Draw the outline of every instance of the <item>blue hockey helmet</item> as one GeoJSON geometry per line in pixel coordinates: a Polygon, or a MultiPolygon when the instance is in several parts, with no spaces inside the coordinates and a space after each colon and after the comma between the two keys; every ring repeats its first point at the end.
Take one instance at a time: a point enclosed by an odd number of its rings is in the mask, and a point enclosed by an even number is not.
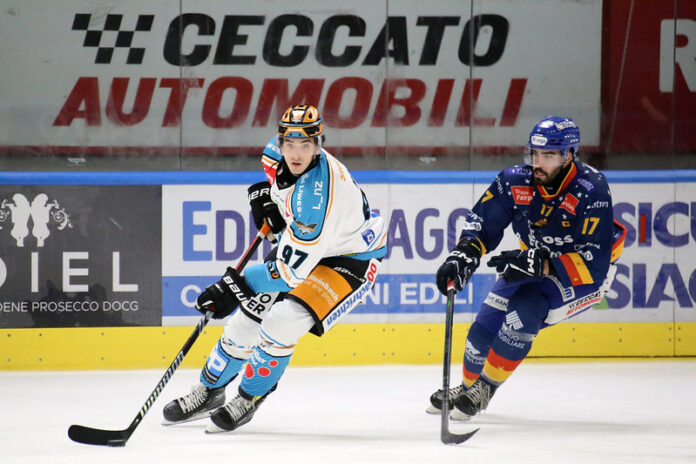
{"type": "MultiPolygon", "coordinates": [[[[570,118],[550,115],[543,118],[537,123],[530,133],[527,149],[527,157],[531,156],[531,150],[535,149],[560,150],[562,154],[565,158],[570,150],[577,157],[580,143],[580,131],[576,123],[570,118]]],[[[530,159],[526,159],[526,163],[530,163],[530,159]]]]}

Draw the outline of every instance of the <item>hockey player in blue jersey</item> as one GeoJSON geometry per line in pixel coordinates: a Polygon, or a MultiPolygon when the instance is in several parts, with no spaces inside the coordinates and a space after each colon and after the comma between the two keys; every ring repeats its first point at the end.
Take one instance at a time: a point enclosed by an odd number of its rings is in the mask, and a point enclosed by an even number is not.
{"type": "Polygon", "coordinates": [[[200,375],[200,383],[194,386],[190,394],[174,400],[165,406],[163,413],[167,425],[208,417],[212,420],[207,432],[231,431],[248,422],[269,393],[275,389],[289,362],[299,338],[307,332],[320,336],[331,329],[339,319],[359,304],[374,285],[381,261],[386,253],[387,232],[382,217],[370,209],[367,198],[351,176],[347,168],[323,148],[324,124],[318,110],[312,105],[293,105],[281,118],[277,135],[266,146],[261,159],[267,181],[249,187],[249,200],[257,228],[267,221],[273,231],[267,238],[278,243],[264,263],[248,267],[243,276],[230,267],[221,280],[205,289],[198,298],[196,308],[203,313],[213,311],[213,318],[220,319],[232,314],[200,375]],[[243,369],[243,375],[236,396],[225,405],[225,388],[243,369]]]}
{"type": "MultiPolygon", "coordinates": [[[[483,255],[494,250],[502,240],[504,230],[511,224],[521,249],[505,251],[489,258],[488,266],[495,268],[499,277],[481,307],[467,335],[463,365],[463,383],[447,392],[453,420],[467,420],[486,408],[493,394],[526,357],[539,330],[576,315],[601,301],[610,286],[616,271],[613,263],[621,254],[626,231],[613,217],[611,193],[601,172],[577,160],[581,133],[573,119],[549,115],[539,121],[530,134],[527,149],[526,164],[502,170],[468,215],[457,245],[436,272],[436,283],[441,293],[446,294],[447,283],[453,279],[457,291],[462,290],[478,267],[483,255]]],[[[427,412],[440,414],[445,395],[441,389],[431,396],[427,412]]]]}

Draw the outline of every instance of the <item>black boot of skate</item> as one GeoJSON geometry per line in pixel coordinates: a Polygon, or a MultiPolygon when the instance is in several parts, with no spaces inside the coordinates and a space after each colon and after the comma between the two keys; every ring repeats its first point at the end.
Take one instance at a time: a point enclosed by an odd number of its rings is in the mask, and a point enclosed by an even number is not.
{"type": "Polygon", "coordinates": [[[455,408],[452,412],[450,418],[454,420],[468,420],[480,412],[486,409],[498,386],[489,384],[479,378],[471,387],[462,392],[462,394],[455,398],[454,403],[455,408]]]}
{"type": "Polygon", "coordinates": [[[206,428],[206,433],[215,433],[231,431],[236,429],[250,421],[255,413],[271,392],[275,391],[277,384],[272,389],[262,397],[255,399],[240,389],[238,395],[225,405],[214,412],[211,416],[212,423],[206,428]]]}
{"type": "Polygon", "coordinates": [[[163,412],[164,418],[163,425],[169,425],[186,422],[203,418],[210,416],[215,410],[223,405],[225,401],[225,388],[209,389],[204,384],[200,383],[192,387],[191,393],[180,398],[173,400],[164,407],[163,412]]]}
{"type": "MultiPolygon", "coordinates": [[[[426,412],[430,414],[441,414],[442,407],[444,396],[442,389],[438,389],[436,392],[431,395],[429,400],[430,402],[429,406],[426,408],[426,412]]],[[[462,394],[465,389],[464,384],[459,385],[449,389],[448,402],[449,400],[448,409],[452,410],[453,406],[453,402],[455,398],[462,394]]]]}

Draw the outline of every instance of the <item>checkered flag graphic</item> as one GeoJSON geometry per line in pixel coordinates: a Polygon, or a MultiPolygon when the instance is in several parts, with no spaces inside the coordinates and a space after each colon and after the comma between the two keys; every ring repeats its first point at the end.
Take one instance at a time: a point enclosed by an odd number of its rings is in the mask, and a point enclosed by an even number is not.
{"type": "Polygon", "coordinates": [[[96,28],[90,28],[91,14],[79,14],[75,14],[72,30],[85,31],[83,46],[97,49],[95,64],[110,64],[112,59],[115,48],[123,48],[128,49],[126,64],[141,64],[144,58],[145,48],[131,47],[135,32],[146,32],[151,30],[154,18],[154,15],[139,15],[134,30],[122,30],[121,26],[123,15],[117,14],[107,14],[103,23],[96,26],[96,28]],[[110,44],[103,44],[102,39],[106,31],[111,32],[115,32],[115,41],[110,44]]]}

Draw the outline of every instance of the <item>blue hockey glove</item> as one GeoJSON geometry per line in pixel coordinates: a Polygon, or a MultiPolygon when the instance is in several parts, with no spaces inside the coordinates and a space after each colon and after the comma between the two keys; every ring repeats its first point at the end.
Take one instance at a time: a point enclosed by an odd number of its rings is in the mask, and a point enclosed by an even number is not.
{"type": "Polygon", "coordinates": [[[481,250],[476,242],[467,240],[463,240],[455,247],[442,265],[438,269],[436,275],[436,282],[438,290],[444,295],[447,295],[447,282],[453,279],[456,291],[461,291],[478,267],[480,262],[481,250]]]}
{"type": "Polygon", "coordinates": [[[538,278],[543,277],[544,264],[549,257],[549,251],[543,247],[539,249],[515,250],[505,251],[496,256],[491,257],[487,265],[490,267],[495,267],[497,272],[501,275],[506,282],[510,282],[527,278],[538,278]]]}
{"type": "Polygon", "coordinates": [[[203,314],[209,311],[213,312],[212,319],[222,319],[229,315],[238,307],[240,303],[245,303],[251,299],[254,295],[245,282],[244,277],[240,276],[236,269],[228,267],[227,271],[219,281],[205,289],[197,298],[196,309],[203,314]]]}

